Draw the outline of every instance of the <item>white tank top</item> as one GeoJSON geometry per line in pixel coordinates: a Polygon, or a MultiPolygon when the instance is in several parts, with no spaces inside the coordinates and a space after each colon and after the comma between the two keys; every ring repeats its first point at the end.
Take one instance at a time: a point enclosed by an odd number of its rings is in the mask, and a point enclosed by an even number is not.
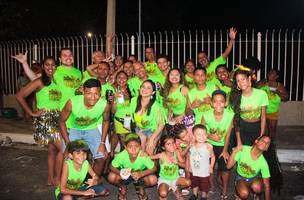
{"type": "Polygon", "coordinates": [[[211,156],[209,150],[207,149],[207,145],[205,142],[203,145],[197,148],[198,147],[192,146],[190,148],[190,164],[192,171],[193,176],[204,177],[205,177],[209,176],[210,158],[211,156]]]}

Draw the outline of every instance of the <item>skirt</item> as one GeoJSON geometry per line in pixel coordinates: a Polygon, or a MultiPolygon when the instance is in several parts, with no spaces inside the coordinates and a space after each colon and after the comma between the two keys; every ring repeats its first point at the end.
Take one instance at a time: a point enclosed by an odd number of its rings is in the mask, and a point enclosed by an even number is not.
{"type": "Polygon", "coordinates": [[[252,146],[257,138],[260,136],[261,126],[261,121],[253,122],[247,122],[241,119],[240,120],[240,135],[243,146],[244,145],[252,146]]]}
{"type": "Polygon", "coordinates": [[[61,137],[59,129],[59,120],[60,112],[58,111],[49,111],[44,113],[40,116],[39,117],[35,117],[33,121],[33,136],[36,143],[40,145],[48,145],[49,142],[53,142],[57,141],[61,139],[61,137]]]}

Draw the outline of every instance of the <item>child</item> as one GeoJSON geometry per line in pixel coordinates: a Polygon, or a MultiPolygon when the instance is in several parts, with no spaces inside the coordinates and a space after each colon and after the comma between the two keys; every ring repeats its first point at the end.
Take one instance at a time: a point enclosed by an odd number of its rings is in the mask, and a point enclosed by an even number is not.
{"type": "Polygon", "coordinates": [[[76,140],[69,143],[67,147],[68,153],[70,160],[66,160],[63,165],[60,186],[57,187],[55,192],[57,200],[76,199],[83,196],[106,196],[109,194],[108,190],[104,188],[101,184],[101,180],[99,178],[93,170],[87,159],[87,153],[89,150],[87,143],[83,140],[76,140]],[[84,185],[84,181],[88,173],[92,178],[87,180],[84,185]]]}
{"type": "Polygon", "coordinates": [[[125,150],[116,155],[110,166],[111,171],[108,176],[108,181],[112,184],[119,186],[119,194],[118,199],[125,200],[127,191],[126,186],[127,185],[133,182],[135,188],[140,200],[144,200],[148,199],[144,189],[144,185],[149,187],[155,185],[157,182],[157,177],[151,173],[153,173],[156,171],[156,167],[151,159],[145,153],[141,151],[141,141],[139,136],[135,134],[129,134],[125,140],[125,150]]]}
{"type": "Polygon", "coordinates": [[[208,189],[208,185],[209,175],[213,173],[213,169],[215,162],[215,156],[213,152],[213,145],[206,143],[207,137],[207,128],[203,125],[199,124],[194,126],[193,130],[194,138],[194,144],[191,145],[189,154],[187,155],[186,168],[190,173],[191,184],[193,192],[193,194],[189,200],[194,200],[198,199],[198,191],[201,191],[202,200],[207,199],[208,189]]]}
{"type": "Polygon", "coordinates": [[[181,198],[179,188],[185,188],[189,187],[191,183],[189,179],[183,177],[179,177],[179,166],[185,167],[185,162],[178,151],[176,151],[176,147],[174,137],[170,135],[163,135],[161,138],[161,144],[162,152],[158,154],[151,156],[152,159],[159,159],[160,169],[158,184],[159,195],[161,200],[167,199],[168,193],[171,189],[175,193],[176,199],[180,200],[181,198]]]}
{"type": "Polygon", "coordinates": [[[176,147],[179,152],[181,156],[181,157],[185,157],[190,147],[190,142],[192,141],[193,137],[192,133],[188,132],[186,126],[183,124],[175,124],[170,131],[170,134],[174,136],[176,139],[176,147]]]}

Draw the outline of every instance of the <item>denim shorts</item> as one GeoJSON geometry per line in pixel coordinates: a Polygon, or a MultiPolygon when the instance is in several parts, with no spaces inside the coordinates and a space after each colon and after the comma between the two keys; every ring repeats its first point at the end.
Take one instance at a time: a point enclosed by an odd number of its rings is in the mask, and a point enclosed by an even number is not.
{"type": "MultiPolygon", "coordinates": [[[[93,189],[97,195],[104,191],[106,189],[102,186],[104,185],[95,185],[88,188],[87,189],[87,185],[84,185],[82,186],[77,190],[81,191],[85,191],[89,189],[93,189]]],[[[81,197],[83,196],[77,195],[70,195],[72,198],[72,200],[76,200],[81,197]]],[[[64,196],[64,194],[60,193],[59,194],[57,197],[57,200],[62,200],[64,196]]]]}
{"type": "Polygon", "coordinates": [[[143,134],[147,137],[149,137],[154,133],[149,129],[141,129],[137,127],[136,126],[135,130],[138,135],[140,131],[141,130],[143,134]]]}
{"type": "Polygon", "coordinates": [[[104,154],[99,151],[98,151],[101,141],[101,134],[98,129],[97,127],[96,129],[86,130],[70,129],[68,130],[69,134],[69,137],[70,141],[75,141],[73,140],[81,139],[86,141],[92,154],[94,159],[104,158],[104,154]]]}
{"type": "Polygon", "coordinates": [[[235,180],[235,186],[239,180],[243,180],[247,182],[248,183],[252,183],[253,180],[257,178],[261,178],[261,175],[259,174],[256,176],[251,178],[247,178],[239,175],[240,174],[237,174],[235,180]]]}

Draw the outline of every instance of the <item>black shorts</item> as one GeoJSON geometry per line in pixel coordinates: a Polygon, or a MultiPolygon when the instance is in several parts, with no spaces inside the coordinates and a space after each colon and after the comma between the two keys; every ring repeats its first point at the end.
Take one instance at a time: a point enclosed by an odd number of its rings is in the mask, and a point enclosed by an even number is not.
{"type": "Polygon", "coordinates": [[[213,148],[216,159],[216,161],[218,164],[218,170],[221,171],[229,171],[226,166],[226,163],[223,157],[220,157],[219,159],[219,157],[222,152],[224,147],[222,146],[217,146],[213,145],[213,148]]]}
{"type": "Polygon", "coordinates": [[[252,146],[257,138],[260,136],[261,126],[261,121],[253,122],[247,122],[241,119],[240,120],[240,135],[243,146],[244,145],[252,146]]]}

